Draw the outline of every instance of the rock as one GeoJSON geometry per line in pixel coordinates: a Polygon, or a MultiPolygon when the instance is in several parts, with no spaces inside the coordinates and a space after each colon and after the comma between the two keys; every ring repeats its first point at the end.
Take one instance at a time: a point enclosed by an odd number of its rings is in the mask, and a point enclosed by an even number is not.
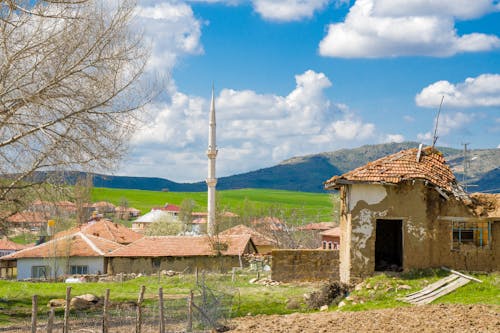
{"type": "Polygon", "coordinates": [[[64,307],[66,302],[65,299],[52,299],[48,301],[47,307],[64,307]]]}
{"type": "Polygon", "coordinates": [[[259,280],[257,278],[253,278],[249,280],[249,283],[253,284],[259,280]]]}
{"type": "Polygon", "coordinates": [[[96,303],[99,301],[99,297],[96,296],[92,294],[85,294],[83,295],[77,296],[74,298],[79,298],[84,300],[95,304],[96,303]]]}
{"type": "Polygon", "coordinates": [[[70,304],[70,309],[73,310],[81,311],[82,310],[86,310],[92,307],[95,304],[92,302],[90,302],[84,299],[76,297],[75,297],[71,299],[70,304]]]}
{"type": "Polygon", "coordinates": [[[339,308],[343,307],[347,304],[343,301],[341,301],[338,305],[339,308]]]}
{"type": "Polygon", "coordinates": [[[328,305],[324,305],[320,307],[320,311],[324,312],[322,311],[328,311],[328,305]]]}
{"type": "Polygon", "coordinates": [[[400,285],[396,288],[399,290],[411,290],[412,288],[411,286],[407,285],[400,285]]]}
{"type": "Polygon", "coordinates": [[[372,289],[372,285],[369,283],[368,282],[365,286],[366,289],[372,289]]]}
{"type": "Polygon", "coordinates": [[[294,299],[290,299],[292,300],[288,300],[286,306],[287,309],[291,309],[295,310],[300,308],[300,302],[294,299]]]}
{"type": "Polygon", "coordinates": [[[355,286],[355,291],[360,291],[362,290],[364,285],[363,283],[360,283],[355,286]]]}
{"type": "Polygon", "coordinates": [[[347,301],[352,301],[355,299],[351,296],[352,295],[348,296],[344,299],[347,301]]]}

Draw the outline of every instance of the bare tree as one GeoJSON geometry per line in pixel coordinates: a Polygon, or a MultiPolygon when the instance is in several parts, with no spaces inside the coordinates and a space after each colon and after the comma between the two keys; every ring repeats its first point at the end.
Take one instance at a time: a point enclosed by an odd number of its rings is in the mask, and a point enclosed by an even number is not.
{"type": "Polygon", "coordinates": [[[37,171],[60,170],[101,171],[111,169],[126,151],[128,140],[134,129],[138,110],[152,98],[153,89],[145,85],[142,79],[149,52],[143,45],[141,36],[130,31],[135,5],[132,1],[62,0],[0,0],[0,210],[13,212],[24,204],[27,190],[46,189],[46,185],[41,185],[33,180],[37,171]]]}

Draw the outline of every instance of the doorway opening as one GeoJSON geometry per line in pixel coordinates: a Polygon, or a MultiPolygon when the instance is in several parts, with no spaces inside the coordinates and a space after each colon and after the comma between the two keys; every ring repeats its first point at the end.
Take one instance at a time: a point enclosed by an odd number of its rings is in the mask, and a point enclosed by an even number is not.
{"type": "Polygon", "coordinates": [[[402,229],[402,220],[388,220],[380,219],[376,221],[375,259],[375,271],[402,271],[403,267],[403,252],[402,229]]]}

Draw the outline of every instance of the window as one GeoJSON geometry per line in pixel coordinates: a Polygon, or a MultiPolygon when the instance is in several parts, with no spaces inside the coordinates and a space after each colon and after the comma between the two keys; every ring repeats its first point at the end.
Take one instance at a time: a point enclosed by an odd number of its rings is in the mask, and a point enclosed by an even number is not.
{"type": "Polygon", "coordinates": [[[462,222],[452,221],[452,250],[458,250],[461,245],[471,245],[479,247],[488,247],[491,241],[491,222],[487,221],[473,221],[462,222]]]}
{"type": "Polygon", "coordinates": [[[70,274],[80,275],[87,274],[88,274],[88,266],[86,265],[74,265],[70,266],[70,274]]]}
{"type": "Polygon", "coordinates": [[[326,249],[327,245],[327,243],[328,242],[324,241],[322,243],[322,248],[325,249],[326,249]]]}
{"type": "Polygon", "coordinates": [[[49,267],[45,266],[32,266],[31,269],[31,277],[37,279],[45,279],[49,278],[49,267]]]}
{"type": "Polygon", "coordinates": [[[158,269],[160,268],[161,264],[161,259],[159,258],[153,258],[152,260],[152,264],[153,268],[158,269]]]}

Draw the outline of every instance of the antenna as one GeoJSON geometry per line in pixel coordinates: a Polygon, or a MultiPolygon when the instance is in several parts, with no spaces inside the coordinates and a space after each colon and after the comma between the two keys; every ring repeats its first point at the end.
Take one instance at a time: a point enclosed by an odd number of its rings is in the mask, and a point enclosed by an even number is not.
{"type": "Polygon", "coordinates": [[[443,95],[439,106],[438,113],[436,119],[435,127],[434,131],[432,147],[434,150],[435,144],[438,138],[437,134],[439,118],[444,98],[444,95],[443,95]]]}

